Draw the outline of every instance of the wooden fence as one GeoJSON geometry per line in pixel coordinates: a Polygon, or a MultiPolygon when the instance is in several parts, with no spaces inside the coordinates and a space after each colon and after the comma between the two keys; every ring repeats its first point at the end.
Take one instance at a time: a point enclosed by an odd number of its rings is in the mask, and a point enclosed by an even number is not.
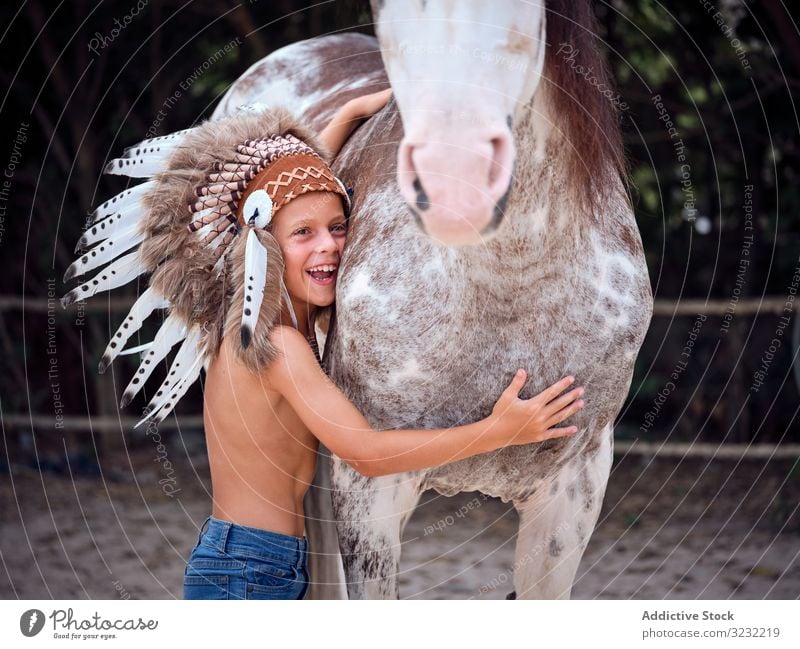
{"type": "MultiPolygon", "coordinates": [[[[733,460],[742,459],[795,459],[800,457],[800,444],[758,444],[658,443],[616,440],[614,454],[679,458],[696,457],[733,460]]],[[[58,302],[37,297],[23,298],[12,296],[0,296],[0,318],[3,311],[20,311],[46,313],[53,311],[63,316],[73,315],[79,308],[85,313],[103,313],[129,310],[136,298],[114,298],[76,305],[63,310],[58,302]]],[[[657,299],[654,303],[653,316],[658,317],[678,317],[695,316],[700,313],[712,316],[723,316],[730,308],[730,302],[726,300],[685,299],[680,301],[657,299]]],[[[108,433],[130,431],[139,419],[126,416],[99,415],[95,416],[65,416],[60,419],[60,427],[67,431],[108,433]]],[[[785,298],[774,296],[740,299],[734,309],[737,315],[782,314],[785,304],[785,298]]],[[[32,413],[11,413],[0,416],[5,429],[22,428],[53,427],[54,417],[32,413]]],[[[197,430],[203,428],[203,420],[201,415],[190,415],[179,418],[169,418],[159,424],[159,430],[197,430]]]]}

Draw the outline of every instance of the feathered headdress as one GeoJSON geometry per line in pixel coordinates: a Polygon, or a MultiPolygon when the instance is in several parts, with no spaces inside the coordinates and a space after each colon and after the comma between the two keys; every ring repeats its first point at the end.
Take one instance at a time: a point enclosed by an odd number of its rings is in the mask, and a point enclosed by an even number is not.
{"type": "Polygon", "coordinates": [[[276,356],[267,334],[280,315],[283,301],[292,309],[283,281],[283,261],[279,246],[267,229],[274,214],[293,199],[309,191],[329,191],[341,195],[347,215],[351,204],[347,189],[328,167],[329,154],[313,131],[301,125],[286,109],[251,110],[169,135],[146,140],[126,150],[124,156],[108,163],[105,173],[151,179],[119,194],[94,210],[92,223],[75,248],[85,252],[66,270],[65,281],[112,262],[91,279],[62,297],[63,306],[124,285],[144,273],[151,273],[148,288],[140,295],[103,354],[98,371],[104,372],[117,355],[144,351],[140,366],[123,393],[121,407],[128,404],[172,347],[183,340],[166,377],[148,406],[145,418],[161,422],[199,376],[201,368],[215,357],[224,335],[238,334],[237,356],[249,369],[258,372],[276,356]],[[124,350],[124,345],[154,311],[165,308],[168,314],[151,344],[124,350]]]}

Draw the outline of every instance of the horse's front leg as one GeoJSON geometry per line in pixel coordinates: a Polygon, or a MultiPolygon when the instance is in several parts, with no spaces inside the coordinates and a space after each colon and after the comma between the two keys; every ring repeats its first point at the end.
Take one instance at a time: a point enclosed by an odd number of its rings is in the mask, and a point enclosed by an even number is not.
{"type": "Polygon", "coordinates": [[[359,474],[338,458],[333,459],[333,509],[336,520],[349,599],[397,599],[399,595],[397,574],[400,560],[402,531],[419,499],[420,478],[418,474],[398,474],[376,478],[367,478],[359,474]]]}
{"type": "Polygon", "coordinates": [[[609,424],[602,433],[602,442],[594,455],[577,457],[563,467],[558,474],[544,483],[539,491],[525,501],[514,503],[520,517],[514,565],[514,584],[517,599],[569,599],[578,567],[601,510],[612,461],[613,427],[609,424]]]}

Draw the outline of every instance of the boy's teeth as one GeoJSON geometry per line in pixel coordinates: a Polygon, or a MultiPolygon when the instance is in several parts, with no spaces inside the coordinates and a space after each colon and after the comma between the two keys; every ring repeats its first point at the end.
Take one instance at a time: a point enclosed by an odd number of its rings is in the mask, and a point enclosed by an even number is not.
{"type": "Polygon", "coordinates": [[[323,265],[321,266],[314,267],[310,269],[309,268],[309,272],[314,272],[321,271],[332,272],[336,270],[336,266],[332,265],[323,265]]]}

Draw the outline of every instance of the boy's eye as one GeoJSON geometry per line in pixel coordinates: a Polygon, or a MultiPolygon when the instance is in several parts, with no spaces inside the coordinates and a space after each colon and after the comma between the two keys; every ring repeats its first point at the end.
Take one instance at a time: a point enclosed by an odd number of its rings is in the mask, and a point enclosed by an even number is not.
{"type": "Polygon", "coordinates": [[[302,228],[300,228],[295,231],[294,234],[304,234],[309,232],[310,231],[308,228],[304,227],[302,228]]]}
{"type": "Polygon", "coordinates": [[[337,232],[346,232],[346,224],[342,223],[332,226],[332,230],[336,231],[337,232]]]}

